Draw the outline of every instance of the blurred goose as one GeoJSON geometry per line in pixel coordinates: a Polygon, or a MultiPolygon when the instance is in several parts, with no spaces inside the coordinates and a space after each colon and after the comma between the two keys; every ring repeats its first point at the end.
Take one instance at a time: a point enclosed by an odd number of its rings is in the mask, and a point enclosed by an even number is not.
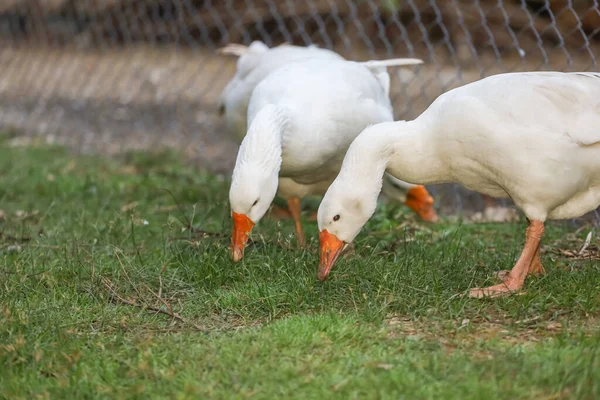
{"type": "Polygon", "coordinates": [[[568,219],[578,217],[600,206],[600,73],[529,72],[495,75],[450,91],[438,97],[426,111],[413,121],[386,122],[369,127],[354,140],[345,156],[340,173],[326,192],[318,210],[321,250],[319,279],[326,279],[344,244],[351,242],[374,212],[384,172],[388,171],[400,179],[417,184],[457,182],[471,189],[497,198],[510,197],[528,219],[523,252],[511,271],[505,273],[501,284],[469,291],[471,297],[498,296],[520,290],[527,274],[539,274],[544,272],[540,258],[540,244],[546,219],[568,219]]]}
{"type": "MultiPolygon", "coordinates": [[[[233,173],[230,191],[230,201],[234,225],[232,237],[232,256],[235,262],[243,258],[243,250],[249,234],[253,227],[265,214],[276,194],[287,200],[289,209],[296,223],[296,230],[299,243],[303,246],[305,242],[300,220],[300,199],[306,196],[323,194],[338,172],[346,150],[354,138],[369,125],[384,121],[393,121],[393,114],[389,94],[390,77],[385,67],[417,64],[423,61],[415,59],[397,59],[381,61],[369,61],[361,63],[335,59],[311,59],[288,63],[270,74],[256,86],[249,103],[248,112],[248,130],[241,144],[233,173]]],[[[432,206],[433,200],[422,186],[416,186],[410,191],[411,207],[422,215],[437,218],[432,206]]]]}
{"type": "Polygon", "coordinates": [[[311,59],[345,60],[344,58],[335,52],[317,47],[313,45],[306,47],[283,44],[271,49],[261,41],[254,41],[248,46],[237,44],[230,44],[218,50],[220,54],[239,56],[235,75],[225,87],[220,97],[219,104],[219,113],[225,116],[228,130],[241,142],[247,132],[247,111],[251,95],[256,85],[272,72],[285,64],[296,61],[311,59]]]}

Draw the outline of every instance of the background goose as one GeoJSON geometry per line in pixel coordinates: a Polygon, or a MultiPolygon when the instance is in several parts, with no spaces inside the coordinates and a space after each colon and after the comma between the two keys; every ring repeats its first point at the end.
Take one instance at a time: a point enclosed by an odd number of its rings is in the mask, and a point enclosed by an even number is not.
{"type": "Polygon", "coordinates": [[[228,130],[241,142],[247,132],[247,109],[254,87],[273,71],[288,63],[301,60],[316,59],[345,60],[344,58],[335,52],[313,46],[304,47],[285,44],[270,48],[261,41],[254,41],[248,46],[237,44],[231,44],[220,49],[218,53],[239,56],[234,76],[225,87],[220,97],[219,104],[219,113],[224,115],[228,130]]]}
{"type": "Polygon", "coordinates": [[[326,279],[344,244],[351,242],[374,212],[385,170],[404,180],[418,184],[457,182],[473,190],[495,197],[510,197],[528,218],[525,244],[520,257],[511,271],[503,275],[503,283],[483,289],[472,289],[470,295],[474,297],[503,295],[521,288],[527,274],[538,274],[543,272],[539,249],[546,219],[566,219],[578,217],[600,206],[600,73],[531,72],[495,75],[450,91],[438,97],[428,109],[415,120],[379,124],[368,128],[358,136],[349,148],[338,176],[326,192],[318,212],[321,247],[320,280],[326,279]]]}
{"type": "MultiPolygon", "coordinates": [[[[270,74],[258,84],[253,93],[248,108],[248,131],[241,144],[234,169],[230,191],[230,201],[234,225],[232,239],[232,257],[236,261],[242,258],[244,245],[252,228],[265,214],[276,194],[287,200],[289,209],[296,222],[296,229],[299,242],[303,246],[304,238],[300,221],[300,198],[311,195],[322,195],[337,174],[346,150],[354,138],[368,125],[393,120],[393,112],[389,97],[389,77],[385,66],[417,64],[421,60],[401,59],[360,63],[342,60],[311,59],[287,64],[270,74]]],[[[429,215],[438,218],[432,206],[432,199],[424,188],[417,186],[410,191],[413,209],[425,216],[429,215]]]]}

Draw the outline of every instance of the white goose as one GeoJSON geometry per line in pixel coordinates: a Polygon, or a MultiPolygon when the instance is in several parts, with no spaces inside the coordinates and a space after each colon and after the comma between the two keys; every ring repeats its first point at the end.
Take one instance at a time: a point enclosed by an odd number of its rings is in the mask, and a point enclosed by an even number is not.
{"type": "Polygon", "coordinates": [[[457,182],[473,190],[495,197],[510,197],[529,219],[525,243],[520,257],[510,272],[504,275],[503,283],[483,289],[471,289],[470,296],[477,297],[502,295],[521,289],[527,274],[543,273],[539,250],[545,219],[574,219],[600,206],[600,73],[531,72],[495,75],[450,91],[438,97],[428,109],[415,120],[379,124],[365,129],[350,146],[339,174],[326,193],[318,210],[321,250],[319,279],[325,280],[344,244],[351,242],[374,212],[383,174],[386,170],[401,179],[417,184],[457,182]]]}
{"type": "MultiPolygon", "coordinates": [[[[247,123],[248,107],[252,93],[256,86],[271,73],[282,66],[292,62],[312,59],[331,60],[341,61],[345,59],[337,53],[330,50],[318,48],[314,45],[306,47],[284,44],[271,48],[259,41],[254,41],[248,46],[237,44],[230,44],[218,50],[220,54],[239,56],[235,75],[225,87],[221,95],[219,103],[219,113],[224,114],[228,130],[241,142],[247,131],[247,123]]],[[[421,201],[427,198],[420,187],[396,179],[387,174],[383,187],[383,193],[392,200],[406,205],[415,210],[422,219],[432,223],[438,219],[433,207],[421,207],[421,201]]],[[[376,73],[389,98],[389,75],[385,69],[378,69],[376,73]]],[[[296,215],[287,210],[274,206],[271,213],[280,217],[293,217],[299,225],[296,215]]],[[[323,191],[315,190],[320,194],[324,193],[326,187],[323,191]]],[[[434,200],[429,196],[430,202],[434,200]]]]}
{"type": "MultiPolygon", "coordinates": [[[[339,171],[345,152],[354,138],[368,125],[393,119],[392,107],[389,98],[389,75],[386,70],[386,66],[418,64],[422,60],[410,59],[400,59],[360,63],[342,60],[324,59],[312,59],[289,63],[273,72],[257,85],[250,100],[248,111],[248,131],[241,144],[234,169],[230,191],[230,202],[234,224],[232,238],[232,256],[235,262],[243,258],[243,250],[251,229],[265,214],[276,194],[287,200],[290,211],[296,223],[296,231],[300,245],[304,245],[304,238],[300,221],[300,198],[311,195],[322,195],[339,171]]],[[[425,217],[429,216],[437,218],[432,206],[433,202],[426,190],[419,185],[409,191],[413,209],[425,217]]]]}

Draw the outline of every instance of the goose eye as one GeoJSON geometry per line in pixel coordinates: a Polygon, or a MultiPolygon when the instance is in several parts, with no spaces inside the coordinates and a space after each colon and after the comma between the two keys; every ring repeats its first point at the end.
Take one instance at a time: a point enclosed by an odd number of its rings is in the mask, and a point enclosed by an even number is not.
{"type": "Polygon", "coordinates": [[[257,205],[255,204],[257,204],[259,200],[258,199],[256,200],[255,201],[252,205],[253,207],[257,205]]]}
{"type": "Polygon", "coordinates": [[[333,220],[334,222],[339,220],[340,219],[340,215],[335,215],[333,218],[333,220]]]}

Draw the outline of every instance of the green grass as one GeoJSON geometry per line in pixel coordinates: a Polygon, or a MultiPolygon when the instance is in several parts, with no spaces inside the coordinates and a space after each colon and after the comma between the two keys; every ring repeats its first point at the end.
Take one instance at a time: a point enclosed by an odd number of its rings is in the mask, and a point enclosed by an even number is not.
{"type": "Polygon", "coordinates": [[[229,213],[226,181],[181,165],[176,154],[148,155],[133,154],[121,163],[93,157],[75,157],[58,148],[11,148],[1,145],[0,150],[0,232],[0,392],[0,398],[256,398],[386,398],[395,399],[568,398],[591,399],[600,397],[600,336],[598,332],[600,297],[600,261],[567,259],[554,249],[579,249],[590,227],[579,230],[568,221],[548,225],[542,255],[548,275],[527,280],[524,295],[492,300],[477,300],[456,296],[471,287],[493,284],[492,272],[513,266],[524,237],[524,223],[475,225],[446,221],[434,226],[419,223],[406,208],[382,207],[357,240],[354,254],[340,259],[327,282],[317,281],[318,244],[316,223],[305,222],[310,250],[297,249],[290,221],[263,221],[257,226],[243,262],[234,265],[228,258],[229,213]],[[177,313],[180,319],[153,310],[177,313]]]}

